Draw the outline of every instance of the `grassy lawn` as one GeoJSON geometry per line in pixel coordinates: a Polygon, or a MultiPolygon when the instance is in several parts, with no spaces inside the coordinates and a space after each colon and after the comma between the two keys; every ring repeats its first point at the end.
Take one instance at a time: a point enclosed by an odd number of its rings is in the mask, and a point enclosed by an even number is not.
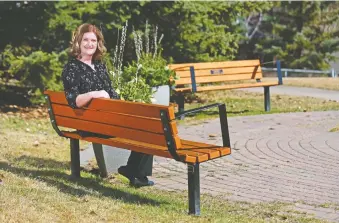
{"type": "MultiPolygon", "coordinates": [[[[243,91],[212,91],[210,92],[198,93],[187,98],[185,105],[185,109],[200,107],[209,104],[220,102],[226,103],[227,113],[228,117],[237,116],[242,116],[264,114],[296,112],[318,111],[335,110],[339,110],[339,103],[337,102],[323,99],[308,97],[301,97],[281,95],[271,95],[271,112],[264,112],[264,97],[263,93],[255,93],[243,91]]],[[[212,118],[213,117],[218,117],[218,109],[209,109],[211,110],[204,111],[195,116],[187,116],[184,122],[196,121],[200,121],[212,118]]]]}
{"type": "Polygon", "coordinates": [[[159,191],[152,188],[135,189],[128,186],[124,179],[114,174],[106,179],[101,179],[93,170],[85,168],[82,172],[82,179],[73,179],[69,177],[69,141],[60,137],[51,129],[48,118],[29,119],[1,114],[0,123],[0,222],[194,222],[306,222],[320,222],[288,208],[288,204],[278,203],[270,203],[252,204],[241,202],[231,202],[217,197],[203,196],[201,201],[202,217],[187,216],[187,192],[169,192],[159,191]]]}
{"type": "MultiPolygon", "coordinates": [[[[332,90],[338,90],[339,92],[339,78],[321,77],[305,77],[301,78],[295,77],[286,77],[288,78],[283,77],[283,85],[292,86],[303,87],[307,87],[323,89],[332,90]]],[[[277,80],[277,78],[266,78],[264,79],[271,80],[277,80]]]]}
{"type": "MultiPolygon", "coordinates": [[[[303,213],[299,213],[290,209],[289,204],[279,203],[265,203],[253,204],[241,202],[233,202],[217,197],[202,195],[201,201],[202,217],[188,216],[187,191],[168,192],[147,188],[136,189],[129,187],[125,180],[116,174],[102,180],[92,167],[85,167],[82,172],[82,179],[73,179],[69,177],[70,172],[69,141],[58,136],[52,128],[47,117],[40,117],[46,110],[41,110],[34,115],[18,113],[0,113],[0,222],[194,222],[323,222],[308,217],[303,213]]],[[[198,95],[190,98],[194,103],[187,103],[186,108],[200,106],[215,102],[226,102],[229,116],[263,114],[263,95],[238,91],[226,91],[198,95]]],[[[331,102],[319,99],[282,96],[275,96],[271,100],[272,113],[277,112],[309,111],[339,109],[339,103],[331,102]]],[[[216,109],[194,117],[190,117],[184,121],[207,119],[217,116],[216,109]]]]}

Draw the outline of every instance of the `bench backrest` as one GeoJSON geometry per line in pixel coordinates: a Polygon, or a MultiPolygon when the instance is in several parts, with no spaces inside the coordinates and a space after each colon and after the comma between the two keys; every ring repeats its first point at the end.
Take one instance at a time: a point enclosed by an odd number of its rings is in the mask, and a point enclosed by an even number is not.
{"type": "Polygon", "coordinates": [[[161,116],[161,111],[166,116],[167,124],[176,148],[181,147],[181,143],[179,138],[178,133],[173,106],[167,106],[141,103],[101,98],[92,100],[88,107],[79,109],[74,109],[69,106],[65,97],[64,92],[45,91],[44,93],[51,108],[50,114],[52,121],[54,119],[58,127],[64,127],[112,136],[145,143],[162,146],[167,146],[165,133],[161,116]]]}
{"type": "Polygon", "coordinates": [[[262,79],[262,72],[259,60],[243,60],[239,61],[215,62],[194,63],[174,64],[170,64],[169,68],[177,73],[175,74],[181,78],[175,81],[176,85],[192,84],[191,77],[191,72],[192,72],[190,67],[194,67],[195,82],[198,84],[203,83],[209,83],[231,81],[239,80],[262,79]]]}

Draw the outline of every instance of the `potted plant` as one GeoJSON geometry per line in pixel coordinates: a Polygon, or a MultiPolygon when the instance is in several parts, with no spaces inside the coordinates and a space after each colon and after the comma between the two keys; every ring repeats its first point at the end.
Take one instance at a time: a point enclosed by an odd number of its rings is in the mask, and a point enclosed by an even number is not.
{"type": "Polygon", "coordinates": [[[124,100],[145,102],[146,103],[158,103],[168,105],[169,103],[170,91],[170,87],[175,82],[169,80],[174,80],[176,73],[168,69],[167,62],[161,55],[161,50],[160,45],[163,35],[157,41],[157,27],[155,28],[151,45],[149,44],[150,40],[148,25],[146,21],[145,33],[133,30],[133,34],[137,60],[133,61],[122,68],[122,62],[123,50],[126,38],[127,26],[127,21],[126,24],[123,28],[122,31],[120,47],[117,45],[115,49],[115,54],[113,60],[114,69],[111,73],[113,78],[113,85],[124,100]]]}

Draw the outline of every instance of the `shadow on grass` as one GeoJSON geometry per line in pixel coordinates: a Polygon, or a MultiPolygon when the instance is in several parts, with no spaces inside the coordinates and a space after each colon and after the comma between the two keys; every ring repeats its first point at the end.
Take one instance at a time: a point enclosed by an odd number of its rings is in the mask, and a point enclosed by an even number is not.
{"type": "Polygon", "coordinates": [[[15,163],[22,163],[26,167],[18,167],[7,162],[0,161],[0,169],[19,175],[23,175],[32,179],[43,181],[51,186],[56,187],[62,192],[76,196],[92,195],[94,191],[103,196],[121,200],[127,203],[135,203],[152,205],[157,206],[166,202],[147,198],[142,195],[135,194],[103,185],[107,182],[98,177],[90,178],[75,178],[63,172],[70,167],[67,162],[60,162],[50,159],[45,159],[36,157],[22,156],[15,160],[15,163]]]}
{"type": "MultiPolygon", "coordinates": [[[[203,116],[207,117],[212,116],[212,117],[217,116],[219,116],[219,111],[217,110],[207,110],[203,111],[198,112],[200,113],[192,114],[187,114],[186,117],[203,116]]],[[[245,114],[250,112],[249,110],[245,109],[246,110],[236,111],[227,111],[228,116],[230,114],[245,114]]]]}
{"type": "Polygon", "coordinates": [[[59,168],[66,169],[70,167],[69,162],[60,162],[55,160],[49,159],[45,159],[29,156],[23,155],[14,159],[15,163],[22,163],[26,166],[36,167],[41,168],[46,168],[59,169],[59,168]]]}

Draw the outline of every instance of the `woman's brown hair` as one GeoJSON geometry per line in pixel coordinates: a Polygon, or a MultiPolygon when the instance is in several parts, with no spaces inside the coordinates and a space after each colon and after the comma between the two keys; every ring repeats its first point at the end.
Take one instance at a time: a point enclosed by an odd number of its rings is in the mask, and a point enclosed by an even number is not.
{"type": "Polygon", "coordinates": [[[81,25],[73,32],[73,35],[70,48],[70,55],[75,57],[77,58],[79,57],[81,52],[80,48],[80,44],[82,40],[84,33],[89,32],[94,32],[97,38],[97,49],[93,56],[93,60],[101,60],[103,55],[107,50],[105,46],[104,45],[104,38],[102,32],[94,25],[86,23],[85,23],[81,25]]]}

